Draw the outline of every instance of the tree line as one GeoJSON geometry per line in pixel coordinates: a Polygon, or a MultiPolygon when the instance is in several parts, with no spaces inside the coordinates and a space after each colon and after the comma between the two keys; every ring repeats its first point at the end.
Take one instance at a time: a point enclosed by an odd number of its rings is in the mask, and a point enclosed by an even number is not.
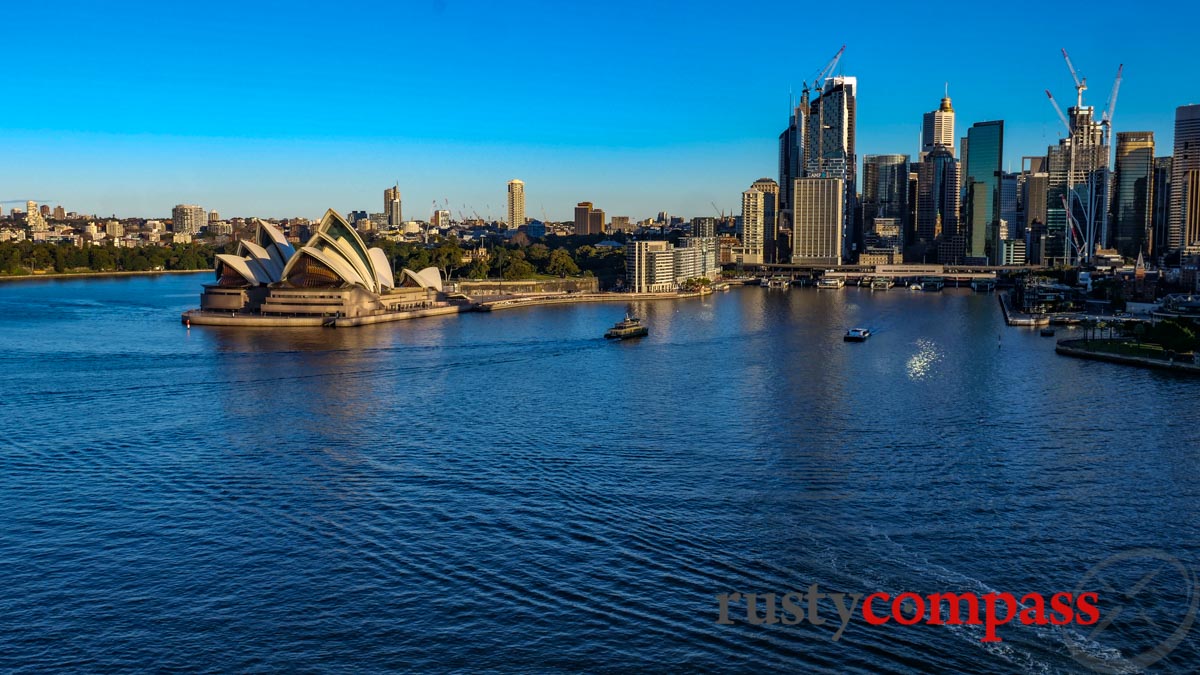
{"type": "Polygon", "coordinates": [[[487,254],[470,259],[467,254],[474,248],[466,248],[456,239],[441,240],[431,245],[408,242],[395,242],[381,239],[372,243],[384,251],[397,270],[404,268],[419,270],[430,266],[437,267],[445,278],[522,280],[543,277],[595,276],[607,281],[624,274],[624,254],[622,248],[595,247],[596,237],[564,237],[552,239],[550,244],[539,242],[528,244],[521,241],[487,245],[487,254]]]}
{"type": "Polygon", "coordinates": [[[0,242],[0,275],[25,275],[37,273],[107,272],[114,271],[194,270],[213,267],[215,254],[223,251],[205,243],[178,244],[167,246],[149,246],[134,248],[121,248],[111,245],[96,245],[81,247],[72,244],[23,241],[19,242],[0,242]]]}

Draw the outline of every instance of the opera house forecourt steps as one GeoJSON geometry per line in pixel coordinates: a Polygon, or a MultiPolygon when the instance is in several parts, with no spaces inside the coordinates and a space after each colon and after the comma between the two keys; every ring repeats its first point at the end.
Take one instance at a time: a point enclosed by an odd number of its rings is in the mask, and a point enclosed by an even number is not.
{"type": "Polygon", "coordinates": [[[475,307],[469,302],[448,300],[438,268],[430,267],[417,272],[404,268],[397,279],[382,249],[368,247],[344,218],[330,208],[307,243],[296,251],[277,228],[258,220],[254,240],[240,240],[237,253],[216,255],[215,282],[204,286],[200,309],[187,311],[180,318],[185,324],[264,327],[351,326],[470,311],[475,307]]]}

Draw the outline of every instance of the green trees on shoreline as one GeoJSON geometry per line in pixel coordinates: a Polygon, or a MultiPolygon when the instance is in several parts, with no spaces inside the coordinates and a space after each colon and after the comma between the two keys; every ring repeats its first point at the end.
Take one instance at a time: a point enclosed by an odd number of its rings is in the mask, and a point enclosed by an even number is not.
{"type": "Polygon", "coordinates": [[[526,245],[522,243],[486,244],[486,250],[473,255],[477,248],[471,243],[464,244],[455,239],[442,240],[431,245],[409,242],[397,242],[381,239],[371,243],[383,250],[396,269],[407,268],[417,270],[430,266],[438,267],[446,278],[523,280],[549,277],[596,276],[609,283],[624,273],[624,253],[622,248],[596,247],[596,237],[563,237],[540,241],[526,245]]]}
{"type": "Polygon", "coordinates": [[[81,247],[66,243],[53,243],[22,241],[15,242],[0,242],[0,276],[21,276],[34,274],[53,273],[183,270],[193,270],[213,268],[215,254],[220,251],[211,245],[200,243],[122,248],[110,245],[96,245],[81,247]]]}
{"type": "MultiPolygon", "coordinates": [[[[596,247],[599,239],[594,236],[554,237],[529,244],[523,242],[487,245],[485,250],[473,255],[475,247],[450,238],[431,244],[377,240],[371,244],[382,248],[397,270],[405,267],[415,270],[436,266],[446,278],[519,280],[578,276],[599,277],[604,284],[624,275],[624,254],[622,248],[596,247]]],[[[236,249],[236,241],[220,247],[201,242],[163,246],[153,245],[131,248],[100,244],[82,247],[71,244],[24,241],[0,242],[0,276],[21,276],[56,273],[116,272],[212,269],[216,253],[233,253],[236,249]]]]}

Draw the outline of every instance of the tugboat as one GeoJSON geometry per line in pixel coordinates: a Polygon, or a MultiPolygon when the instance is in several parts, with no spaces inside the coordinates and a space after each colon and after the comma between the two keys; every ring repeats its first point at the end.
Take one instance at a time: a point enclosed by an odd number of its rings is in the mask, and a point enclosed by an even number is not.
{"type": "Polygon", "coordinates": [[[624,320],[619,322],[606,332],[604,336],[607,339],[615,339],[622,340],[632,338],[643,337],[648,335],[648,328],[640,323],[640,319],[632,317],[627,313],[624,320]]]}
{"type": "Polygon", "coordinates": [[[869,329],[863,328],[852,328],[847,331],[843,338],[845,342],[863,342],[867,340],[871,334],[869,329]]]}

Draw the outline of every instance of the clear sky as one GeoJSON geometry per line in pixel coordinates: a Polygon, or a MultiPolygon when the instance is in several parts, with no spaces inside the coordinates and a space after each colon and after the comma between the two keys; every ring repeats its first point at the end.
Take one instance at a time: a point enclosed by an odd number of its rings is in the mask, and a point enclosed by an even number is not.
{"type": "Polygon", "coordinates": [[[454,0],[399,2],[48,2],[11,3],[2,15],[6,102],[0,114],[0,200],[39,199],[74,211],[125,216],[168,216],[174,203],[197,203],[226,215],[317,216],[327,208],[381,211],[383,188],[399,180],[406,218],[429,219],[433,201],[449,200],[450,210],[503,218],[507,180],[525,180],[528,216],[569,219],[576,201],[590,200],[609,214],[645,217],[661,210],[689,217],[740,208],[740,192],[761,176],[777,177],[777,136],[787,122],[788,94],[820,69],[844,42],[840,73],[859,78],[858,154],[917,153],[921,113],[935,108],[948,81],[961,137],[973,121],[1006,120],[1005,161],[1018,170],[1021,155],[1042,154],[1062,128],[1042,90],[1050,88],[1065,109],[1073,100],[1073,88],[1059,50],[1065,46],[1091,86],[1084,101],[1103,108],[1119,63],[1126,64],[1114,128],[1155,131],[1159,155],[1170,154],[1175,106],[1200,101],[1200,2],[1092,2],[1086,15],[1057,2],[848,3],[623,2],[466,2],[454,0]]]}

